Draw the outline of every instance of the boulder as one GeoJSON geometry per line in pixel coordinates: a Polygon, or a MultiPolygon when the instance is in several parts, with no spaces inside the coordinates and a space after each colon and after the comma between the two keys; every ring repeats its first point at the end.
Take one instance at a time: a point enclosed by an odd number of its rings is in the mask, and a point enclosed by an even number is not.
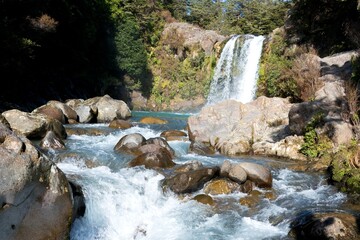
{"type": "Polygon", "coordinates": [[[65,143],[52,131],[48,131],[45,136],[40,142],[40,147],[44,149],[65,149],[65,143]]]}
{"type": "Polygon", "coordinates": [[[76,111],[75,110],[64,103],[57,101],[52,100],[47,103],[47,105],[53,106],[61,110],[66,118],[66,122],[69,123],[70,123],[71,119],[73,121],[78,121],[79,119],[76,111]]]}
{"type": "Polygon", "coordinates": [[[208,195],[204,194],[201,194],[197,195],[192,199],[200,203],[208,205],[213,206],[215,203],[212,197],[208,195]]]}
{"type": "Polygon", "coordinates": [[[167,142],[167,141],[160,137],[154,137],[156,138],[151,138],[147,139],[145,144],[154,144],[159,146],[162,147],[166,148],[171,154],[173,158],[175,156],[175,152],[170,146],[167,142]]]}
{"type": "Polygon", "coordinates": [[[244,169],[247,175],[247,179],[252,181],[253,182],[258,186],[267,188],[268,187],[272,187],[272,175],[270,170],[261,165],[253,163],[247,162],[237,164],[240,166],[244,169]]]}
{"type": "Polygon", "coordinates": [[[221,178],[219,179],[214,179],[209,182],[205,184],[204,189],[204,193],[214,195],[225,194],[229,194],[235,192],[240,191],[240,185],[237,183],[230,180],[226,178],[221,178]]]}
{"type": "Polygon", "coordinates": [[[227,100],[217,104],[204,107],[199,114],[189,117],[188,122],[189,139],[193,142],[199,142],[208,146],[212,147],[216,150],[225,155],[234,155],[252,152],[252,144],[263,141],[275,142],[287,136],[286,128],[288,124],[288,114],[292,105],[288,99],[278,98],[268,98],[263,96],[258,98],[254,101],[246,104],[232,100],[227,100]]]}
{"type": "Polygon", "coordinates": [[[124,152],[129,154],[133,154],[137,151],[139,147],[145,144],[146,140],[141,134],[137,133],[132,133],[134,134],[130,134],[126,135],[120,139],[116,145],[115,144],[114,150],[120,152],[124,152]]]}
{"type": "Polygon", "coordinates": [[[133,125],[129,122],[124,120],[118,119],[114,119],[116,120],[111,121],[109,125],[109,128],[122,129],[127,129],[132,127],[133,125]]]}
{"type": "Polygon", "coordinates": [[[204,184],[212,179],[218,175],[219,169],[218,167],[210,167],[206,168],[203,168],[187,172],[179,173],[175,174],[175,175],[165,179],[163,182],[163,186],[164,188],[168,188],[175,193],[181,194],[182,193],[188,193],[196,191],[202,188],[204,184]]]}
{"type": "Polygon", "coordinates": [[[0,143],[0,174],[2,181],[0,185],[0,239],[65,239],[69,237],[73,210],[73,198],[71,189],[65,175],[57,167],[35,148],[29,140],[22,136],[18,136],[11,132],[4,133],[4,127],[0,127],[1,131],[6,135],[4,142],[0,143]]]}
{"type": "Polygon", "coordinates": [[[178,130],[169,130],[162,132],[160,135],[160,137],[162,137],[166,139],[167,141],[172,140],[180,140],[185,137],[187,137],[187,134],[185,132],[178,130]]]}
{"type": "Polygon", "coordinates": [[[293,221],[290,226],[291,228],[289,235],[298,239],[335,239],[339,240],[352,239],[359,239],[359,235],[357,225],[357,218],[349,214],[343,213],[312,213],[307,211],[299,213],[297,217],[293,221]]]}
{"type": "Polygon", "coordinates": [[[38,114],[42,114],[47,116],[50,118],[55,119],[64,124],[66,123],[65,118],[65,116],[62,111],[58,107],[51,105],[44,105],[40,107],[33,110],[32,113],[38,114]]]}
{"type": "Polygon", "coordinates": [[[155,169],[156,168],[170,168],[174,166],[175,166],[175,164],[172,160],[171,154],[165,148],[161,148],[159,149],[151,152],[147,152],[138,156],[134,159],[130,161],[129,166],[130,167],[141,166],[145,166],[145,168],[155,169]]]}
{"type": "Polygon", "coordinates": [[[75,107],[74,108],[79,118],[79,122],[82,123],[87,123],[94,122],[96,121],[96,117],[97,109],[95,113],[94,111],[90,106],[84,105],[79,105],[75,107]]]}
{"type": "Polygon", "coordinates": [[[67,136],[64,126],[58,121],[50,118],[42,114],[29,113],[21,111],[14,109],[1,113],[6,119],[10,125],[12,129],[18,133],[22,134],[29,138],[39,139],[45,136],[46,132],[50,130],[54,131],[59,137],[65,139],[67,136]]]}
{"type": "Polygon", "coordinates": [[[127,105],[124,101],[120,100],[116,100],[107,95],[105,95],[99,99],[95,105],[96,106],[98,111],[97,116],[97,122],[101,123],[108,122],[109,122],[115,119],[126,119],[130,117],[131,117],[131,112],[127,105]]]}
{"type": "Polygon", "coordinates": [[[76,218],[82,217],[84,216],[86,208],[84,194],[82,188],[79,184],[69,181],[72,190],[73,196],[73,201],[74,205],[73,210],[74,208],[72,219],[73,222],[76,218]]]}
{"type": "Polygon", "coordinates": [[[247,174],[240,164],[233,164],[231,163],[227,160],[225,160],[222,165],[220,169],[220,176],[229,178],[231,180],[240,184],[244,183],[247,179],[247,174]]]}
{"type": "Polygon", "coordinates": [[[145,117],[141,119],[140,122],[140,123],[147,124],[167,124],[168,122],[167,120],[159,119],[161,118],[151,117],[145,117]]]}

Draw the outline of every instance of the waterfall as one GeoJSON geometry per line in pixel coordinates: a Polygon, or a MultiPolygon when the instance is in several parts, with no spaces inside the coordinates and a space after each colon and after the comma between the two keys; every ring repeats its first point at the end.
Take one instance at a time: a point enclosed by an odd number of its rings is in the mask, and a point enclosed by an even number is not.
{"type": "Polygon", "coordinates": [[[221,54],[220,58],[216,67],[213,79],[211,83],[210,90],[207,102],[209,104],[213,104],[228,99],[234,99],[246,103],[252,101],[255,96],[258,73],[259,62],[261,55],[264,38],[263,36],[244,35],[245,36],[235,35],[226,44],[221,54]]]}

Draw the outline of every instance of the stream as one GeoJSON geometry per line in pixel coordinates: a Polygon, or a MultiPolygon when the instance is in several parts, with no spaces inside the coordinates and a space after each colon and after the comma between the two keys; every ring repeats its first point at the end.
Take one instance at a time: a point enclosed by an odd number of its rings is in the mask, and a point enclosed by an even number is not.
{"type": "Polygon", "coordinates": [[[291,171],[287,168],[288,162],[269,158],[248,156],[231,158],[220,155],[208,156],[202,156],[188,152],[190,142],[178,141],[169,141],[170,146],[176,151],[175,163],[182,164],[194,160],[201,161],[204,166],[221,165],[224,160],[228,159],[232,162],[254,162],[270,168],[273,176],[273,190],[256,189],[263,193],[271,192],[276,197],[272,198],[261,197],[259,203],[251,207],[240,205],[239,199],[248,195],[244,193],[238,193],[212,196],[216,204],[213,206],[205,205],[190,199],[203,191],[187,195],[178,196],[170,192],[163,192],[161,182],[164,177],[155,171],[146,169],[142,167],[128,168],[127,164],[134,156],[116,153],[113,148],[122,136],[132,133],[141,133],[145,138],[158,137],[164,130],[184,130],[189,114],[167,113],[133,112],[132,121],[135,127],[124,130],[113,129],[107,128],[108,124],[87,124],[67,125],[66,128],[80,128],[95,129],[103,133],[97,136],[81,135],[70,135],[66,141],[67,150],[57,150],[50,153],[60,169],[64,171],[68,178],[82,186],[86,201],[86,211],[84,216],[75,220],[71,232],[71,239],[78,240],[102,239],[106,240],[117,239],[180,239],[184,240],[199,239],[291,239],[288,235],[291,221],[301,212],[306,210],[315,211],[341,211],[341,206],[346,200],[346,195],[337,191],[335,187],[327,185],[325,175],[291,171]],[[138,123],[143,116],[154,116],[170,121],[165,125],[149,125],[138,123]]]}

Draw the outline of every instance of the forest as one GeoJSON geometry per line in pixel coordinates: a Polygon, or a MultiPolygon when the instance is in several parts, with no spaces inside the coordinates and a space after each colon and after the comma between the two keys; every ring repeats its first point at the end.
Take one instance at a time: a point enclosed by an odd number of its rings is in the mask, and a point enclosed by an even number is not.
{"type": "Polygon", "coordinates": [[[3,86],[0,97],[0,110],[12,108],[29,109],[41,104],[50,99],[64,100],[72,97],[84,98],[107,93],[116,98],[129,101],[129,91],[138,90],[148,97],[153,92],[154,74],[151,70],[151,65],[160,63],[154,59],[153,51],[159,43],[162,31],[166,23],[174,21],[184,21],[206,29],[215,30],[223,35],[242,34],[266,35],[285,24],[287,34],[286,45],[290,40],[303,44],[311,44],[323,55],[356,48],[360,45],[358,4],[356,0],[319,0],[315,1],[305,0],[284,1],[278,0],[229,0],[225,1],[209,0],[134,0],[97,0],[91,1],[79,0],[75,1],[63,0],[2,0],[0,4],[0,74],[3,86]]]}

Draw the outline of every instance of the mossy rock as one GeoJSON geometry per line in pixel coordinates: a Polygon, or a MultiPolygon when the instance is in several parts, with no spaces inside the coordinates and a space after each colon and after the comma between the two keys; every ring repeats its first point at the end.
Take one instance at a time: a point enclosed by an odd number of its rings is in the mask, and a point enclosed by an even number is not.
{"type": "Polygon", "coordinates": [[[215,204],[215,203],[212,197],[206,194],[200,194],[196,196],[192,199],[195,200],[200,203],[205,204],[212,206],[215,204]]]}
{"type": "Polygon", "coordinates": [[[351,193],[360,193],[360,169],[355,167],[352,163],[356,156],[359,152],[358,146],[349,146],[351,147],[341,149],[338,153],[335,154],[332,162],[330,168],[331,178],[340,189],[341,191],[351,193]]]}

